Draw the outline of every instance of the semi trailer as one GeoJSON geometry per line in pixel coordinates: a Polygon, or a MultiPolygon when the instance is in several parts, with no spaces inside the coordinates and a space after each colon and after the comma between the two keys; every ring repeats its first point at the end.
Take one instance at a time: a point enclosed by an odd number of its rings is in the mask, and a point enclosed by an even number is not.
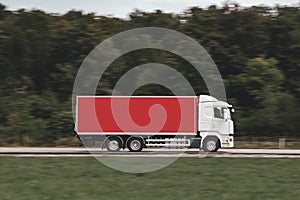
{"type": "Polygon", "coordinates": [[[98,143],[109,151],[115,152],[127,148],[132,152],[138,152],[145,148],[159,147],[168,148],[199,148],[204,151],[208,152],[212,152],[216,151],[220,148],[230,148],[234,147],[234,125],[230,115],[234,110],[231,105],[225,102],[208,95],[201,95],[199,96],[77,96],[76,101],[76,105],[75,126],[74,130],[84,144],[92,146],[98,143]]]}

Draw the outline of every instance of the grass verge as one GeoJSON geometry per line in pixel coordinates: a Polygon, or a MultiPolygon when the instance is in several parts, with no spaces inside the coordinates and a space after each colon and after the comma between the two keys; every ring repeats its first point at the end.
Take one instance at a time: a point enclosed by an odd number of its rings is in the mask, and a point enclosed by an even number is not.
{"type": "Polygon", "coordinates": [[[145,199],[198,199],[300,199],[300,159],[275,159],[253,158],[181,158],[169,166],[159,171],[143,174],[132,174],[120,172],[109,168],[103,165],[94,158],[30,158],[0,157],[0,199],[4,200],[9,199],[19,200],[64,199],[80,200],[107,199],[145,199]]]}

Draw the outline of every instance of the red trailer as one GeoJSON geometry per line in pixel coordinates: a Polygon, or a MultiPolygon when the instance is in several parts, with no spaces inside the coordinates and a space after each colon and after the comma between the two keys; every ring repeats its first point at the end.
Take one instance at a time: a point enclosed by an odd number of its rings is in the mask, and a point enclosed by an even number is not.
{"type": "MultiPolygon", "coordinates": [[[[85,96],[78,96],[76,104],[76,116],[75,131],[85,143],[99,140],[103,140],[104,147],[111,151],[118,151],[122,148],[128,147],[130,151],[141,151],[143,147],[158,146],[168,147],[177,146],[188,147],[193,146],[200,147],[202,138],[199,129],[199,98],[191,96],[181,96],[179,97],[173,96],[85,96]]],[[[216,147],[217,150],[218,142],[221,143],[220,138],[215,137],[216,147]]]]}

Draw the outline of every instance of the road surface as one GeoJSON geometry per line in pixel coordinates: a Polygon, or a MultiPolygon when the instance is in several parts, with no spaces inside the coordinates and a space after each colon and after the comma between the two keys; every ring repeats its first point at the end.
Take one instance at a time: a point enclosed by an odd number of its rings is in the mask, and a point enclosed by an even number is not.
{"type": "Polygon", "coordinates": [[[177,156],[186,157],[201,157],[205,156],[212,157],[252,157],[275,158],[300,158],[300,150],[278,149],[221,149],[217,152],[208,154],[201,151],[200,152],[196,149],[188,149],[187,151],[183,151],[178,149],[145,149],[141,152],[135,153],[124,150],[125,151],[115,152],[111,153],[104,150],[94,148],[90,149],[82,148],[41,148],[33,147],[35,148],[6,147],[2,147],[0,150],[0,156],[32,157],[80,157],[95,156],[99,157],[104,156],[136,157],[179,157],[177,156]]]}

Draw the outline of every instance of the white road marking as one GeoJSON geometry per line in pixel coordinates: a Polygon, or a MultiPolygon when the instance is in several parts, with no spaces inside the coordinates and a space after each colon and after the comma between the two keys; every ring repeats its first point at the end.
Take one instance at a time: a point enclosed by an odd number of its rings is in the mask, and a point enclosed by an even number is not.
{"type": "Polygon", "coordinates": [[[300,158],[300,150],[284,149],[221,149],[216,153],[211,153],[207,155],[205,153],[197,151],[197,149],[187,149],[187,151],[183,151],[179,149],[145,149],[141,152],[137,153],[131,153],[126,150],[115,153],[111,153],[101,149],[93,148],[85,149],[87,148],[59,148],[21,147],[7,147],[3,148],[0,148],[0,155],[3,156],[28,157],[92,157],[90,156],[99,157],[163,157],[200,157],[198,158],[207,157],[212,157],[241,158],[239,157],[248,158],[289,158],[300,158]]]}

